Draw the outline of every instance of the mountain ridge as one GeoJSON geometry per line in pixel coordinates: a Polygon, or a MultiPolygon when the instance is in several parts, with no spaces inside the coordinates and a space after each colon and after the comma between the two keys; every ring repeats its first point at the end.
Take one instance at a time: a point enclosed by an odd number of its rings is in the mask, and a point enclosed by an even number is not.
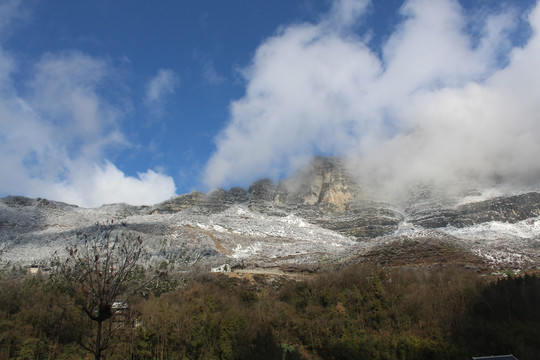
{"type": "Polygon", "coordinates": [[[412,241],[418,245],[404,247],[412,251],[442,249],[441,240],[467,258],[477,259],[486,266],[537,267],[540,262],[540,193],[534,191],[515,194],[483,197],[481,190],[467,191],[465,195],[443,196],[426,186],[413,191],[403,202],[377,200],[370,189],[358,183],[342,159],[317,157],[307,166],[289,178],[275,183],[269,179],[258,180],[248,188],[217,189],[207,194],[200,192],[184,194],[152,206],[135,206],[123,204],[111,204],[91,209],[53,201],[12,196],[0,199],[0,264],[42,262],[63,251],[76,232],[89,231],[96,222],[113,220],[124,229],[142,234],[149,255],[145,261],[150,264],[162,261],[175,262],[179,267],[197,263],[209,265],[225,263],[267,267],[314,268],[325,262],[337,263],[369,258],[380,259],[381,254],[393,254],[392,247],[403,248],[403,241],[412,241]]]}

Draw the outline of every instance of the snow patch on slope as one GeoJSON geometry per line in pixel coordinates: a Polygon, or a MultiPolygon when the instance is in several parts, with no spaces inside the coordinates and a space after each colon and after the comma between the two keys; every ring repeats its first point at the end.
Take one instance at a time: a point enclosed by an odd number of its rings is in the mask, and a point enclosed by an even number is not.
{"type": "Polygon", "coordinates": [[[496,240],[512,238],[531,239],[540,239],[540,217],[538,218],[532,218],[514,223],[493,222],[493,221],[462,228],[448,227],[443,230],[450,235],[461,238],[474,239],[483,239],[496,240]]]}
{"type": "Polygon", "coordinates": [[[308,241],[321,242],[326,244],[349,245],[356,243],[354,239],[345,236],[331,230],[325,229],[313,224],[309,223],[294,215],[290,215],[283,217],[267,215],[253,212],[243,205],[236,205],[225,211],[220,213],[207,215],[179,214],[178,219],[182,224],[195,226],[207,230],[211,230],[224,233],[227,232],[240,235],[255,237],[269,237],[308,241]]]}

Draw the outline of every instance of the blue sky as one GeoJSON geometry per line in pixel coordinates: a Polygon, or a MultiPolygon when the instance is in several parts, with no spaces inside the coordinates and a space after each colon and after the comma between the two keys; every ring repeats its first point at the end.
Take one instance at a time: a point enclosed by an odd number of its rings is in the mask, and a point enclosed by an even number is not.
{"type": "Polygon", "coordinates": [[[538,121],[534,116],[538,90],[530,77],[520,75],[528,70],[536,72],[523,58],[535,59],[535,1],[459,1],[443,0],[380,1],[354,0],[326,1],[255,0],[209,1],[92,1],[0,0],[0,159],[4,173],[0,177],[0,196],[12,194],[53,199],[90,207],[112,202],[152,204],[195,189],[208,191],[216,187],[246,186],[259,177],[278,179],[294,171],[318,154],[346,156],[360,161],[361,172],[389,178],[443,177],[474,173],[475,177],[516,174],[522,180],[536,176],[539,165],[532,165],[538,144],[538,121]],[[508,112],[511,120],[499,118],[486,109],[499,96],[510,103],[501,113],[508,112]],[[525,87],[527,96],[514,99],[507,95],[525,87]],[[515,150],[518,140],[523,149],[515,150]]]}

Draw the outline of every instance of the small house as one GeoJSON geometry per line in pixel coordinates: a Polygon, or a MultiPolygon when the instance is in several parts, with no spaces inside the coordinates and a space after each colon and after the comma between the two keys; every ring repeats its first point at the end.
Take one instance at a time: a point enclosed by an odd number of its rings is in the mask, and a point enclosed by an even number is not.
{"type": "Polygon", "coordinates": [[[33,264],[27,268],[27,274],[31,276],[35,276],[39,274],[47,275],[48,274],[51,272],[51,268],[50,267],[33,264]]]}
{"type": "Polygon", "coordinates": [[[38,274],[40,269],[38,265],[30,265],[32,266],[28,267],[27,272],[28,274],[33,276],[38,274]]]}
{"type": "Polygon", "coordinates": [[[111,309],[114,315],[113,320],[115,322],[119,323],[123,323],[129,321],[131,316],[129,307],[127,303],[122,301],[117,301],[112,304],[111,309]]]}

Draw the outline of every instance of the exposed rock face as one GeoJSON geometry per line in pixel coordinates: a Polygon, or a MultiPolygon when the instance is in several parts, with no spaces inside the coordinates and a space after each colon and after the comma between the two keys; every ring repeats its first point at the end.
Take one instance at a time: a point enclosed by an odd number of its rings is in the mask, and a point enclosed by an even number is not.
{"type": "Polygon", "coordinates": [[[437,228],[449,226],[462,227],[494,221],[502,222],[515,223],[530,218],[540,216],[540,193],[526,193],[526,194],[504,197],[499,197],[483,201],[461,205],[454,208],[432,211],[424,209],[415,213],[411,214],[411,222],[426,228],[437,228]]]}
{"type": "Polygon", "coordinates": [[[325,228],[336,231],[347,236],[353,236],[357,238],[369,238],[393,233],[403,219],[403,215],[386,203],[364,200],[361,190],[347,170],[342,160],[338,158],[317,157],[307,166],[292,177],[277,184],[269,179],[258,180],[251,185],[245,195],[230,197],[230,191],[240,192],[238,189],[232,189],[228,192],[219,190],[220,198],[229,199],[219,204],[212,204],[212,199],[204,197],[190,198],[189,206],[199,209],[206,209],[214,212],[221,211],[234,203],[239,204],[246,202],[250,210],[270,215],[283,216],[293,214],[325,228]]]}
{"type": "Polygon", "coordinates": [[[157,205],[150,209],[150,213],[157,214],[172,213],[187,210],[203,213],[218,213],[236,204],[246,204],[250,210],[276,216],[296,215],[325,228],[337,231],[345,235],[359,238],[380,236],[394,232],[404,217],[386,203],[363,200],[361,190],[347,170],[341,159],[317,157],[307,166],[292,177],[277,184],[269,179],[258,180],[251,185],[247,191],[240,188],[233,188],[228,191],[218,189],[209,194],[198,192],[182,195],[157,205]]]}
{"type": "Polygon", "coordinates": [[[154,214],[172,213],[184,210],[204,207],[204,203],[207,203],[208,196],[201,192],[196,191],[191,193],[181,195],[169,200],[162,203],[156,205],[151,209],[151,213],[154,214]]]}
{"type": "Polygon", "coordinates": [[[250,186],[248,190],[249,196],[249,208],[256,211],[265,212],[270,212],[273,207],[277,188],[273,181],[269,179],[263,179],[257,181],[250,186]]]}
{"type": "Polygon", "coordinates": [[[360,239],[371,238],[394,233],[403,219],[403,215],[399,212],[391,208],[388,204],[367,201],[343,213],[334,213],[326,214],[318,218],[311,218],[310,221],[328,229],[360,239]]]}
{"type": "Polygon", "coordinates": [[[300,171],[294,176],[280,183],[280,189],[279,196],[274,201],[279,204],[294,205],[328,206],[334,210],[345,211],[350,202],[358,198],[360,194],[360,191],[354,180],[347,172],[341,159],[333,158],[316,157],[307,167],[300,171]]]}
{"type": "Polygon", "coordinates": [[[248,200],[248,194],[245,189],[237,188],[233,188],[228,191],[221,189],[215,190],[209,194],[207,201],[205,205],[208,210],[213,213],[221,212],[235,204],[244,203],[248,200]]]}
{"type": "Polygon", "coordinates": [[[231,190],[227,191],[220,189],[215,190],[209,194],[205,194],[197,191],[187,194],[181,195],[172,199],[156,205],[149,209],[149,212],[153,214],[160,214],[173,213],[184,210],[190,210],[202,213],[215,213],[223,211],[233,205],[246,202],[248,199],[248,193],[246,190],[239,188],[232,188],[231,190]]]}

